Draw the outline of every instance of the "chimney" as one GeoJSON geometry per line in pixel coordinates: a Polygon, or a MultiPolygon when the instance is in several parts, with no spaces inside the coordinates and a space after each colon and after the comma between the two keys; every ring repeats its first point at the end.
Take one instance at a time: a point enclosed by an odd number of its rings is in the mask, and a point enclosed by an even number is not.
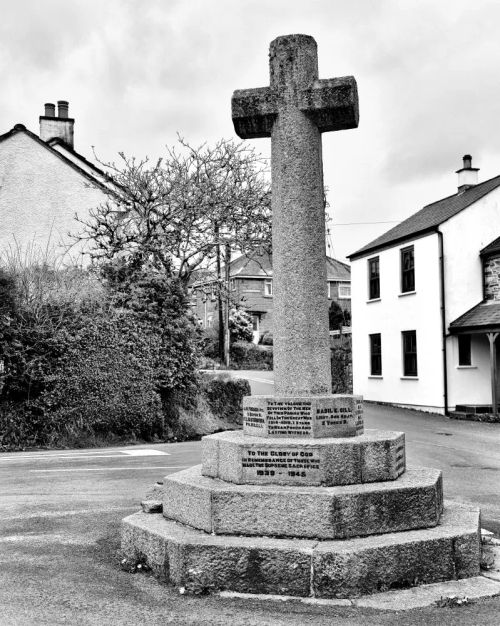
{"type": "Polygon", "coordinates": [[[458,193],[464,192],[471,187],[478,184],[478,174],[479,168],[472,168],[472,156],[467,154],[463,156],[463,167],[455,172],[458,174],[458,193]]]}
{"type": "Polygon", "coordinates": [[[39,120],[40,124],[40,137],[43,141],[48,142],[53,139],[61,139],[69,148],[73,149],[74,143],[74,119],[68,116],[69,103],[60,99],[57,103],[58,111],[58,115],[56,116],[54,103],[46,103],[44,106],[44,115],[40,116],[39,120]]]}

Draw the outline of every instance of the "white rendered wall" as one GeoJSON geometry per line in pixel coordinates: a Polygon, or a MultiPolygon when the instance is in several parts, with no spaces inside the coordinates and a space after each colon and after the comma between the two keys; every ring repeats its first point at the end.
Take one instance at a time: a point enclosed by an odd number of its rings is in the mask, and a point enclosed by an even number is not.
{"type": "MultiPolygon", "coordinates": [[[[446,316],[447,329],[451,322],[483,300],[483,283],[482,266],[479,251],[500,235],[500,190],[496,189],[440,226],[444,239],[446,316]]],[[[491,404],[491,391],[488,339],[484,336],[473,338],[472,345],[472,368],[458,368],[457,339],[451,337],[447,340],[449,403],[451,410],[458,404],[491,404]]]]}
{"type": "Polygon", "coordinates": [[[14,248],[19,245],[24,250],[32,245],[42,250],[48,245],[60,252],[68,241],[67,231],[74,232],[82,227],[74,220],[74,215],[87,216],[90,209],[95,207],[106,199],[102,190],[94,185],[84,176],[23,132],[19,132],[0,143],[0,251],[9,247],[14,248]]]}
{"type": "Polygon", "coordinates": [[[353,348],[353,379],[354,393],[363,395],[366,400],[379,401],[426,410],[444,412],[439,269],[439,248],[438,235],[434,233],[353,261],[351,268],[353,348]],[[416,330],[418,371],[418,379],[408,379],[403,376],[402,341],[401,331],[416,330]],[[400,279],[400,249],[414,245],[415,273],[415,293],[401,296],[400,279]],[[382,377],[371,377],[370,370],[369,334],[381,333],[382,349],[382,377]],[[378,255],[380,266],[380,300],[368,302],[368,259],[378,255]]]}
{"type": "Polygon", "coordinates": [[[447,341],[448,359],[448,374],[449,406],[450,410],[454,410],[457,404],[491,404],[491,384],[490,371],[489,342],[485,334],[473,334],[471,341],[471,366],[458,366],[458,342],[457,337],[449,337],[447,341]]]}

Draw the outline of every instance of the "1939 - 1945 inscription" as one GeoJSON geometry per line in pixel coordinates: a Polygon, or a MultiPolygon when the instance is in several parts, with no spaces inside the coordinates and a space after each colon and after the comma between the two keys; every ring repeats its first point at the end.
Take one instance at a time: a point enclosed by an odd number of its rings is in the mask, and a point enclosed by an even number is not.
{"type": "Polygon", "coordinates": [[[308,447],[304,449],[292,447],[273,449],[268,447],[254,448],[246,450],[242,458],[243,478],[249,480],[271,478],[278,479],[302,478],[311,481],[319,480],[319,465],[320,461],[318,449],[308,447]]]}

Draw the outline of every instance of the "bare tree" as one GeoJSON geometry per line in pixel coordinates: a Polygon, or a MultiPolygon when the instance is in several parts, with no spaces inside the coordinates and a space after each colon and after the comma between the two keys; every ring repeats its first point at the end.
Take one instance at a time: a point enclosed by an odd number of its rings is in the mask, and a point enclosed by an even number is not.
{"type": "Polygon", "coordinates": [[[253,149],[244,144],[222,139],[213,148],[205,144],[195,148],[179,136],[177,147],[167,148],[167,157],[154,162],[126,157],[122,152],[118,163],[104,163],[112,181],[107,201],[90,212],[88,219],[76,218],[83,226],[83,232],[76,238],[90,243],[89,252],[94,261],[135,258],[140,257],[158,267],[169,271],[174,270],[186,285],[196,270],[210,268],[220,259],[221,240],[230,241],[231,250],[247,254],[259,247],[271,250],[270,189],[267,164],[253,149]]]}

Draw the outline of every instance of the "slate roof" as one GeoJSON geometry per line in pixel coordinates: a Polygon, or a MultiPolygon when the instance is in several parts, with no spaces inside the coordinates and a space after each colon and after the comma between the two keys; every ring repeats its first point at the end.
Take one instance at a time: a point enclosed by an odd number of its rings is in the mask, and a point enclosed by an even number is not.
{"type": "Polygon", "coordinates": [[[351,260],[364,256],[382,248],[388,247],[423,234],[437,230],[438,226],[463,210],[490,192],[500,186],[500,175],[491,179],[478,184],[458,193],[425,206],[425,207],[382,235],[349,256],[351,260]]]}
{"type": "MultiPolygon", "coordinates": [[[[272,277],[273,273],[272,266],[272,256],[266,253],[262,254],[257,253],[249,256],[242,256],[230,263],[230,277],[244,276],[272,277]]],[[[335,280],[340,281],[350,281],[350,266],[332,257],[326,257],[327,279],[331,281],[335,280]]]]}
{"type": "Polygon", "coordinates": [[[483,301],[450,323],[449,329],[451,334],[456,334],[471,331],[500,331],[500,301],[483,301]]]}
{"type": "Polygon", "coordinates": [[[500,237],[496,238],[496,239],[486,246],[480,251],[480,255],[483,256],[488,256],[494,253],[500,252],[500,237]]]}

